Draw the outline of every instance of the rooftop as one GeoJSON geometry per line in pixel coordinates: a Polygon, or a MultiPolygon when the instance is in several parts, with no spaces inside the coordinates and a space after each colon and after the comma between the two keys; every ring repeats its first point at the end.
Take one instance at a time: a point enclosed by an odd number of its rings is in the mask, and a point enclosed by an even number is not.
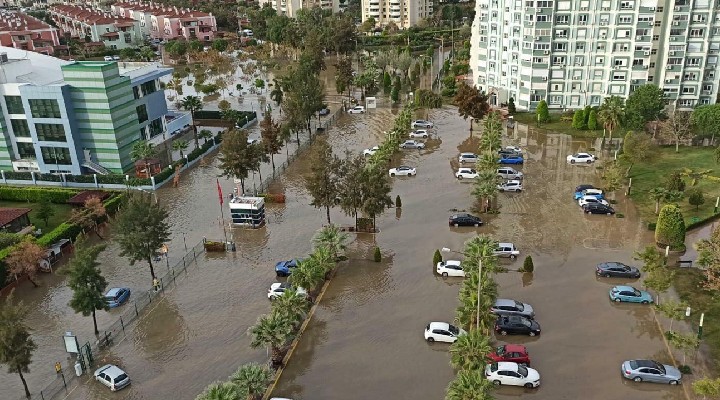
{"type": "Polygon", "coordinates": [[[81,21],[91,25],[102,25],[123,23],[127,23],[131,25],[135,23],[133,19],[112,15],[111,13],[96,9],[66,4],[57,4],[50,7],[50,11],[77,21],[81,21]]]}
{"type": "Polygon", "coordinates": [[[0,208],[0,227],[4,226],[21,217],[27,214],[32,211],[30,208],[0,208]]]}
{"type": "Polygon", "coordinates": [[[168,18],[185,18],[189,17],[191,18],[208,17],[212,15],[207,13],[187,8],[178,7],[162,4],[158,4],[150,2],[130,1],[125,2],[118,2],[112,5],[115,7],[122,8],[126,10],[141,11],[148,13],[155,16],[164,16],[168,18]]]}
{"type": "Polygon", "coordinates": [[[5,32],[23,31],[46,30],[56,30],[48,24],[38,19],[24,13],[11,11],[3,9],[0,9],[0,33],[5,32]]]}

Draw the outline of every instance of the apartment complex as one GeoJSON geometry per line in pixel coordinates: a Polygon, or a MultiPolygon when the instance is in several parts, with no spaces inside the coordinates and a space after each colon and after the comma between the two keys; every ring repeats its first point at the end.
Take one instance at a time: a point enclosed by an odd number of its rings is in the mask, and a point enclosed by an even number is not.
{"type": "Polygon", "coordinates": [[[0,110],[0,169],[11,169],[17,171],[37,171],[45,173],[120,173],[132,169],[133,161],[130,156],[132,145],[137,141],[161,134],[166,131],[166,117],[168,113],[164,92],[160,89],[159,78],[171,74],[172,70],[145,63],[87,62],[69,62],[45,55],[0,46],[0,110]]]}
{"type": "Polygon", "coordinates": [[[137,45],[142,39],[138,22],[132,19],[114,16],[110,13],[93,8],[64,4],[53,5],[48,9],[53,20],[63,32],[73,38],[87,41],[91,44],[102,45],[110,49],[119,50],[137,45]]]}
{"type": "Polygon", "coordinates": [[[284,15],[292,18],[296,17],[298,11],[302,9],[308,9],[316,7],[330,10],[335,13],[337,12],[344,11],[348,4],[348,0],[259,0],[259,6],[262,7],[266,4],[270,4],[278,13],[280,15],[284,15]]]}
{"type": "Polygon", "coordinates": [[[423,19],[431,17],[433,13],[433,0],[361,0],[362,20],[364,22],[370,18],[373,18],[378,26],[384,26],[392,22],[400,28],[405,29],[415,25],[423,19]]]}
{"type": "Polygon", "coordinates": [[[217,31],[217,25],[215,17],[211,14],[193,10],[148,2],[130,1],[116,3],[111,6],[112,14],[121,17],[131,19],[139,23],[142,34],[147,38],[170,40],[180,38],[188,40],[198,39],[208,41],[213,39],[217,31]]]}
{"type": "Polygon", "coordinates": [[[4,10],[0,10],[0,46],[10,47],[47,54],[53,54],[55,47],[60,44],[57,29],[38,19],[20,12],[16,12],[4,10]]]}
{"type": "Polygon", "coordinates": [[[551,109],[569,109],[600,105],[604,98],[613,95],[626,97],[638,86],[651,83],[661,87],[672,104],[681,109],[687,109],[698,105],[714,103],[720,82],[720,72],[716,71],[720,49],[720,4],[709,0],[578,0],[521,0],[502,2],[495,0],[476,0],[476,16],[472,26],[471,73],[476,86],[491,95],[491,102],[504,103],[512,96],[518,109],[534,109],[540,100],[546,100],[551,109]]]}

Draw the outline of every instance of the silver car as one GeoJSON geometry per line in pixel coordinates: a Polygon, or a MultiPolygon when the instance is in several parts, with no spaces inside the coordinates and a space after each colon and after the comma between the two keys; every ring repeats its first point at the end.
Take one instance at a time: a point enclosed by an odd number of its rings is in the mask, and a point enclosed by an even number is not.
{"type": "Polygon", "coordinates": [[[499,176],[504,179],[511,180],[515,179],[515,180],[524,178],[523,177],[523,173],[518,171],[511,167],[500,167],[502,168],[498,168],[496,172],[498,176],[499,176]]]}
{"type": "Polygon", "coordinates": [[[408,140],[403,143],[400,146],[401,149],[422,149],[426,148],[424,143],[413,140],[408,140]]]}
{"type": "Polygon", "coordinates": [[[681,372],[673,366],[662,364],[652,360],[631,360],[623,362],[621,366],[621,372],[624,377],[638,382],[647,381],[647,382],[664,383],[672,385],[676,385],[680,383],[682,378],[681,372]]]}
{"type": "Polygon", "coordinates": [[[501,315],[520,315],[532,319],[535,315],[534,310],[532,306],[528,304],[519,302],[515,300],[509,299],[497,299],[491,309],[494,314],[501,315]]]}

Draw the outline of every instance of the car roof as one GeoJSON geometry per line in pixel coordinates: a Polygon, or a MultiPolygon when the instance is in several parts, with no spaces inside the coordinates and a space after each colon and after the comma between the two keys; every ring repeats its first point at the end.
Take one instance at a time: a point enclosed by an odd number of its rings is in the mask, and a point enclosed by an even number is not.
{"type": "Polygon", "coordinates": [[[663,365],[653,360],[629,360],[629,362],[634,362],[639,367],[637,368],[646,367],[651,367],[655,368],[659,365],[663,365]]]}
{"type": "Polygon", "coordinates": [[[614,287],[614,288],[620,291],[634,291],[635,289],[634,287],[625,285],[618,285],[614,287]]]}
{"type": "Polygon", "coordinates": [[[518,364],[513,362],[497,362],[498,366],[498,370],[502,370],[517,371],[518,369],[518,364]]]}
{"type": "Polygon", "coordinates": [[[628,266],[625,264],[620,262],[616,262],[612,261],[613,262],[604,262],[599,264],[600,267],[610,268],[613,267],[621,267],[628,266]]]}
{"type": "Polygon", "coordinates": [[[509,180],[505,183],[508,184],[519,184],[521,183],[520,180],[509,180]]]}
{"type": "Polygon", "coordinates": [[[504,305],[515,305],[516,301],[515,300],[507,299],[497,299],[495,302],[496,307],[497,306],[504,305]]]}
{"type": "Polygon", "coordinates": [[[107,365],[101,367],[97,369],[95,373],[99,373],[103,372],[110,376],[115,377],[125,372],[116,366],[111,364],[107,364],[107,365]]]}
{"type": "Polygon", "coordinates": [[[476,154],[471,152],[464,152],[459,154],[461,155],[459,156],[469,156],[476,157],[476,154]]]}
{"type": "Polygon", "coordinates": [[[506,352],[517,352],[526,353],[527,351],[525,346],[524,345],[512,344],[505,344],[504,347],[506,352]]]}
{"type": "Polygon", "coordinates": [[[110,291],[109,289],[105,295],[105,296],[109,296],[108,297],[117,295],[120,291],[124,289],[125,288],[111,288],[110,291]]]}
{"type": "Polygon", "coordinates": [[[500,242],[502,243],[498,243],[498,246],[503,247],[513,247],[515,246],[511,243],[504,243],[500,242]]]}
{"type": "Polygon", "coordinates": [[[449,323],[441,322],[431,322],[429,325],[431,330],[432,329],[439,329],[448,330],[450,325],[449,323]]]}
{"type": "Polygon", "coordinates": [[[455,217],[474,217],[471,214],[467,213],[456,213],[452,215],[453,219],[455,217]]]}
{"type": "Polygon", "coordinates": [[[586,200],[597,200],[597,199],[596,195],[583,195],[581,198],[581,199],[586,200]]]}
{"type": "Polygon", "coordinates": [[[448,265],[454,265],[458,266],[461,265],[461,261],[455,260],[448,260],[443,262],[445,263],[443,264],[448,265]]]}
{"type": "Polygon", "coordinates": [[[588,188],[583,190],[584,194],[587,195],[588,193],[593,194],[601,194],[604,192],[600,189],[594,188],[588,188]]]}

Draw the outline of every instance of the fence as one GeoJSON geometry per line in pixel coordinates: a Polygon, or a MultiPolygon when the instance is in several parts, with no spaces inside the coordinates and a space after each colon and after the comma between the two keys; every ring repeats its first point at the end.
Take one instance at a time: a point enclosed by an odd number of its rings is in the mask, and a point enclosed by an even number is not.
{"type": "MultiPolygon", "coordinates": [[[[80,361],[84,368],[85,374],[94,372],[92,368],[95,359],[95,355],[119,342],[126,337],[126,330],[130,324],[140,317],[145,309],[150,305],[171,285],[175,284],[176,280],[188,275],[188,266],[196,264],[197,257],[205,253],[204,242],[201,241],[192,248],[188,250],[184,257],[171,267],[167,258],[162,258],[154,264],[155,271],[162,271],[162,262],[166,263],[167,272],[162,276],[157,272],[159,283],[158,289],[151,288],[146,291],[138,293],[134,301],[123,306],[125,311],[119,319],[101,332],[98,340],[93,343],[88,342],[81,347],[80,361]]],[[[80,383],[75,381],[77,377],[74,373],[74,365],[63,365],[63,372],[57,374],[56,378],[40,392],[32,394],[31,399],[51,400],[67,394],[73,384],[80,383]]],[[[24,395],[18,400],[27,400],[24,395]]]]}

